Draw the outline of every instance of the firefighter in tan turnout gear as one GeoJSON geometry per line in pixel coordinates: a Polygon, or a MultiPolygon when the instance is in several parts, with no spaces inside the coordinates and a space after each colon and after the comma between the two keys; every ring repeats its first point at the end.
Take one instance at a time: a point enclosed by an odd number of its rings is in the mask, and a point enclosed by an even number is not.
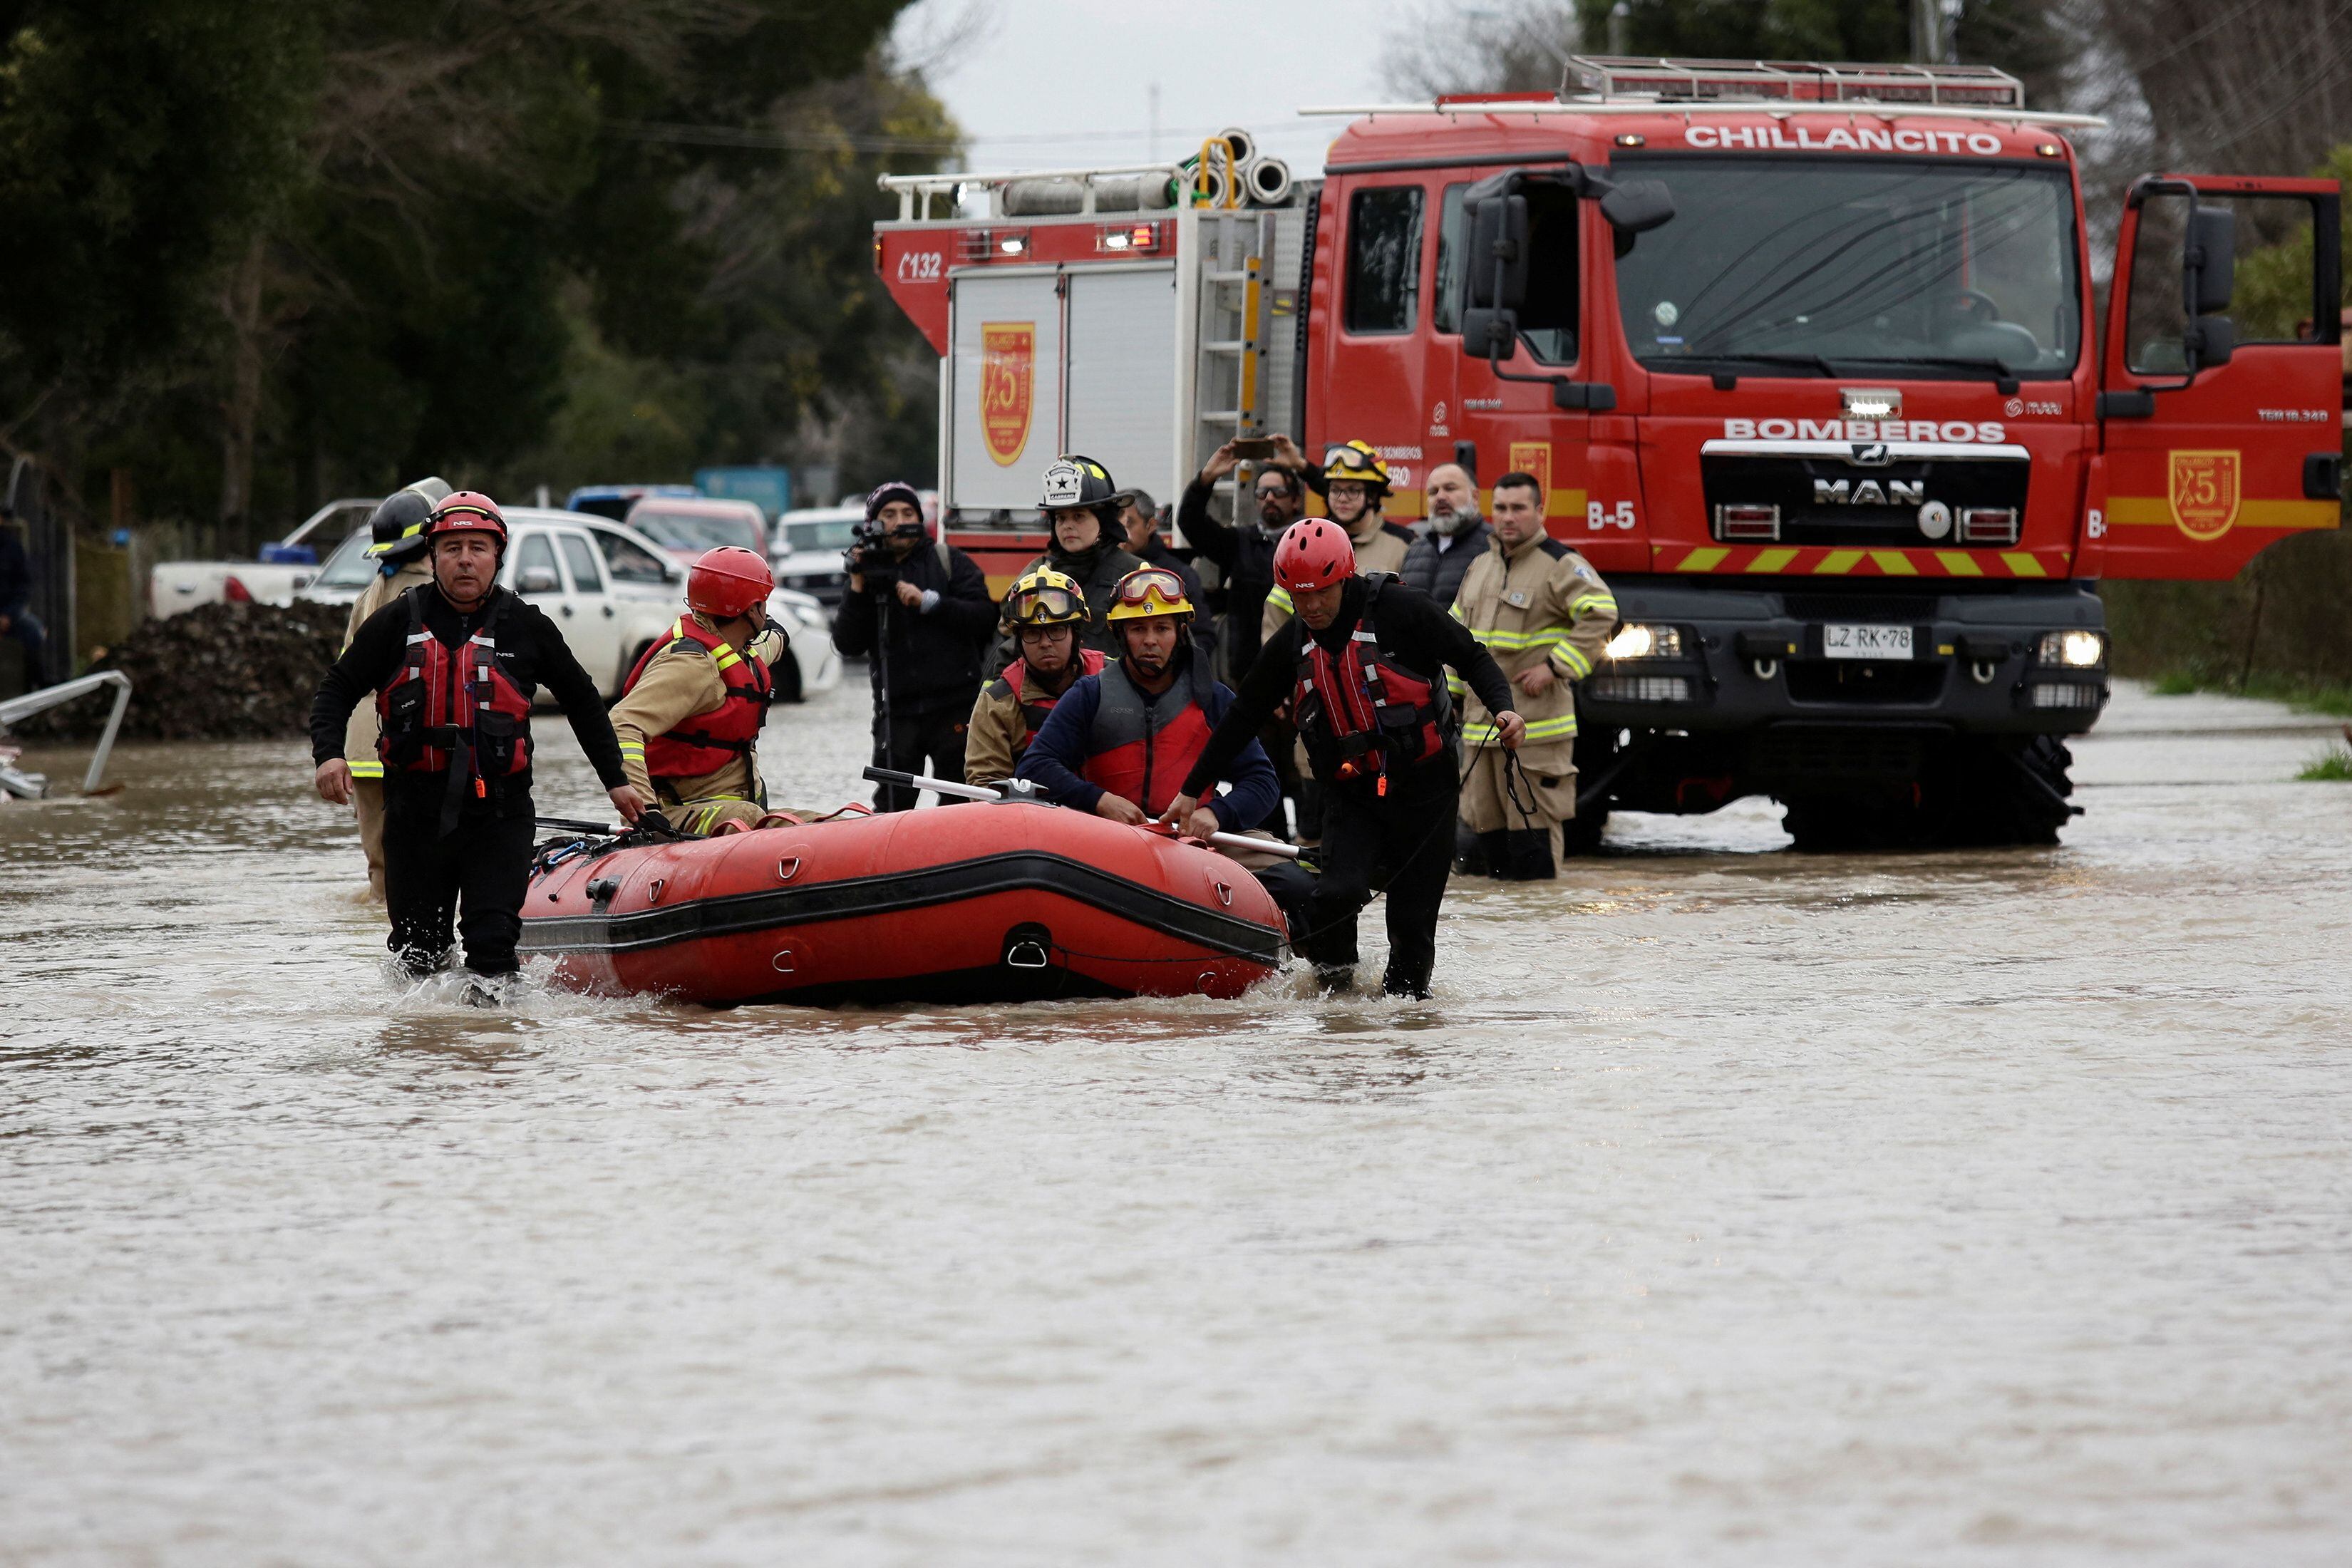
{"type": "MultiPolygon", "coordinates": [[[[352,605],[342,647],[347,650],[362,623],[403,593],[433,580],[425,527],[435,506],[451,493],[448,484],[436,477],[417,480],[380,502],[370,520],[372,541],[368,552],[379,567],[352,605]]],[[[345,754],[352,780],[352,795],[371,888],[380,904],[385,895],[383,764],[378,755],[379,718],[373,703],[362,703],[354,709],[346,727],[345,754]]]]}
{"type": "Polygon", "coordinates": [[[964,782],[985,786],[1011,780],[1047,714],[1081,678],[1099,673],[1107,661],[1101,652],[1077,646],[1089,619],[1088,606],[1076,581],[1048,567],[1024,574],[1005,598],[1003,619],[1017,639],[1019,657],[982,689],[967,724],[964,782]]]}
{"type": "Polygon", "coordinates": [[[773,697],[771,662],[778,652],[765,616],[773,578],[766,562],[751,551],[729,545],[706,552],[689,572],[687,614],[638,660],[610,715],[629,782],[651,799],[675,827],[695,834],[727,833],[756,826],[769,814],[755,747],[773,697]]]}
{"type": "Polygon", "coordinates": [[[1468,566],[1451,612],[1492,655],[1512,683],[1527,735],[1515,758],[1501,748],[1492,716],[1454,675],[1450,681],[1464,708],[1461,819],[1480,840],[1491,875],[1506,879],[1539,879],[1553,877],[1559,824],[1574,816],[1576,799],[1574,683],[1591,673],[1615,626],[1618,608],[1604,581],[1579,553],[1546,534],[1541,485],[1532,475],[1514,471],[1496,480],[1491,509],[1494,533],[1487,552],[1468,566]]]}
{"type": "MultiPolygon", "coordinates": [[[[1381,506],[1391,489],[1391,472],[1373,447],[1360,439],[1329,448],[1320,468],[1308,473],[1308,484],[1324,491],[1327,514],[1349,535],[1359,573],[1401,573],[1413,539],[1412,530],[1384,519],[1381,506]]],[[[1267,595],[1261,626],[1262,641],[1269,641],[1294,612],[1290,594],[1277,583],[1267,595]]]]}

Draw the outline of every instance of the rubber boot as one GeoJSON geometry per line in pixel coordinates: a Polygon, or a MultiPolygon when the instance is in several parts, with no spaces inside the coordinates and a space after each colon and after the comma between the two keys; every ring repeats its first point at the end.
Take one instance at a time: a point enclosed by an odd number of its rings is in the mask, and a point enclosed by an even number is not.
{"type": "Polygon", "coordinates": [[[1528,830],[1510,830],[1503,836],[1507,840],[1504,861],[1508,869],[1501,875],[1507,880],[1535,880],[1554,879],[1557,873],[1549,827],[1528,830]]]}
{"type": "Polygon", "coordinates": [[[1496,879],[1513,879],[1510,859],[1509,842],[1510,835],[1502,829],[1477,834],[1476,837],[1486,874],[1496,879]]]}
{"type": "Polygon", "coordinates": [[[1324,998],[1352,994],[1356,987],[1355,968],[1350,964],[1336,964],[1316,963],[1315,968],[1318,991],[1324,998]]]}
{"type": "Polygon", "coordinates": [[[1488,863],[1484,836],[1476,833],[1465,823],[1456,820],[1454,870],[1458,875],[1484,875],[1488,873],[1488,863]]]}

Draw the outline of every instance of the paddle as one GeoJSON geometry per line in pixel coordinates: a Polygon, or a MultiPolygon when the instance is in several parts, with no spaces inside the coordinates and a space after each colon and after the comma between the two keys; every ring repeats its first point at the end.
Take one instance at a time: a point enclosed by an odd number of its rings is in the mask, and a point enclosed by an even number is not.
{"type": "MultiPolygon", "coordinates": [[[[903,788],[930,790],[945,797],[984,802],[1011,802],[1050,805],[1032,780],[1012,779],[993,786],[971,785],[900,771],[869,766],[863,771],[866,779],[903,788]]],[[[1205,837],[1205,842],[1219,848],[1272,855],[1296,860],[1301,853],[1297,847],[1276,840],[1217,831],[1205,837]]],[[[1179,830],[1172,825],[1154,823],[1149,826],[1164,834],[1176,835],[1179,830]]]]}

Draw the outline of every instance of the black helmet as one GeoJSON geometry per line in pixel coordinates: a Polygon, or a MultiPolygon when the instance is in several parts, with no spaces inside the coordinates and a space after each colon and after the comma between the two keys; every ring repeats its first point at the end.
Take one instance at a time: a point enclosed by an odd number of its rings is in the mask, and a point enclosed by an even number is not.
{"type": "Polygon", "coordinates": [[[1116,483],[1102,464],[1078,454],[1060,456],[1045,472],[1040,510],[1047,512],[1081,508],[1092,510],[1107,529],[1115,524],[1119,511],[1116,483]]]}
{"type": "Polygon", "coordinates": [[[447,482],[436,477],[429,477],[408,485],[380,502],[371,517],[369,525],[373,542],[368,553],[387,562],[398,562],[424,552],[428,544],[423,530],[435,507],[452,492],[447,482]]]}

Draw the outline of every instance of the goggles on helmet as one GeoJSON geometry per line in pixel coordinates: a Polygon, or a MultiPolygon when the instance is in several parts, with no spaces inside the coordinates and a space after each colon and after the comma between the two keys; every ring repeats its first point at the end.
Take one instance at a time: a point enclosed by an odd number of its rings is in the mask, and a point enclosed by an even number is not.
{"type": "Polygon", "coordinates": [[[1385,483],[1385,479],[1377,456],[1353,445],[1336,446],[1327,451],[1323,464],[1327,478],[1359,479],[1376,483],[1385,483]]]}
{"type": "Polygon", "coordinates": [[[1116,596],[1118,604],[1130,607],[1148,605],[1155,595],[1165,604],[1189,603],[1183,583],[1176,574],[1163,569],[1144,569],[1129,574],[1117,584],[1116,596]]]}
{"type": "Polygon", "coordinates": [[[1181,575],[1165,568],[1142,566],[1121,578],[1114,590],[1114,602],[1105,618],[1113,622],[1162,616],[1191,616],[1194,612],[1181,575]]]}
{"type": "Polygon", "coordinates": [[[1083,620],[1087,614],[1081,596],[1072,590],[1047,583],[1018,586],[1007,605],[1007,619],[1014,626],[1045,626],[1083,620]]]}

